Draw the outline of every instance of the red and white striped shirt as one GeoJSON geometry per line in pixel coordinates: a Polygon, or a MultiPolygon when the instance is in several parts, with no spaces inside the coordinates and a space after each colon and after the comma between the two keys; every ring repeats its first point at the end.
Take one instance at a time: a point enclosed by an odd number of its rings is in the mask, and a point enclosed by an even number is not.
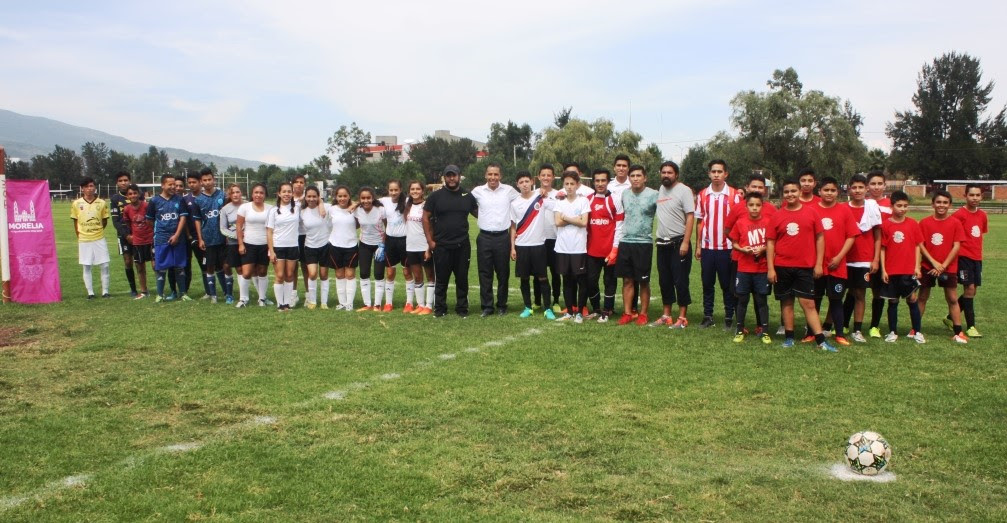
{"type": "Polygon", "coordinates": [[[725,221],[730,213],[732,207],[741,201],[742,192],[725,184],[721,191],[716,192],[712,189],[712,185],[701,190],[696,197],[695,218],[702,221],[701,232],[701,249],[726,250],[732,249],[732,245],[724,230],[725,221]]]}

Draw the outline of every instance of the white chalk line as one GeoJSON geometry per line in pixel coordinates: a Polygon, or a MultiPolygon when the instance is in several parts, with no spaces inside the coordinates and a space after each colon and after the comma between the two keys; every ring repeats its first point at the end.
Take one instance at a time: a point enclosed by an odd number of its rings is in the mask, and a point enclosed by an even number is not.
{"type": "Polygon", "coordinates": [[[893,472],[886,470],[876,475],[872,476],[859,474],[850,469],[845,463],[836,463],[827,468],[827,473],[833,478],[848,482],[853,481],[858,481],[878,483],[888,483],[896,480],[896,476],[893,472]]]}

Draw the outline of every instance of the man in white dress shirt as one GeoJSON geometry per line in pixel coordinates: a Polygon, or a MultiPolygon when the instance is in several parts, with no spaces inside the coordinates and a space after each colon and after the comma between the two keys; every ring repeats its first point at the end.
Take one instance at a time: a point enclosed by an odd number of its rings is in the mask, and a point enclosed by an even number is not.
{"type": "Polygon", "coordinates": [[[506,313],[509,289],[510,257],[511,202],[520,195],[512,186],[501,184],[501,165],[493,161],[487,167],[485,173],[486,183],[473,189],[472,193],[478,204],[477,223],[480,231],[477,237],[477,267],[480,287],[481,317],[487,317],[495,313],[502,315],[506,313]],[[493,290],[493,279],[495,274],[497,281],[496,307],[494,311],[493,290]]]}

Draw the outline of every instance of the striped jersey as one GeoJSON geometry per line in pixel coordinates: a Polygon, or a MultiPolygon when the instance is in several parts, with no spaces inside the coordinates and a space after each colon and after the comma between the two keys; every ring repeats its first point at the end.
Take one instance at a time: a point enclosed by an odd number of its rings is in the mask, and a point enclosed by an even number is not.
{"type": "Polygon", "coordinates": [[[696,197],[695,218],[702,221],[701,230],[701,242],[700,247],[704,249],[723,250],[731,249],[732,245],[725,231],[725,224],[728,216],[735,205],[742,201],[742,192],[725,184],[722,190],[718,192],[713,191],[712,185],[702,189],[696,197]]]}

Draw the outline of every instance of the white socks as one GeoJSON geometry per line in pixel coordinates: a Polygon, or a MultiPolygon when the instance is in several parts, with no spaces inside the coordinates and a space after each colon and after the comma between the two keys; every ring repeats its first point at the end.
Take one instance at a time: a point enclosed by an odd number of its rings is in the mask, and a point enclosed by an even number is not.
{"type": "Polygon", "coordinates": [[[353,310],[355,298],[357,284],[357,280],[354,278],[350,278],[345,280],[346,282],[347,310],[353,310]]]}
{"type": "Polygon", "coordinates": [[[254,277],[255,281],[255,285],[257,292],[259,300],[267,300],[267,291],[268,277],[254,277]]]}
{"type": "Polygon", "coordinates": [[[419,307],[426,307],[426,303],[423,283],[415,284],[411,281],[406,284],[413,286],[413,290],[415,294],[416,300],[416,305],[419,307]]]}
{"type": "Polygon", "coordinates": [[[307,284],[306,295],[306,304],[316,304],[316,299],[318,279],[311,280],[309,279],[307,284]]]}
{"type": "Polygon", "coordinates": [[[239,284],[239,301],[248,303],[249,298],[249,290],[251,279],[246,278],[242,276],[238,276],[239,284]]]}
{"type": "MultiPolygon", "coordinates": [[[[92,275],[92,265],[83,265],[83,279],[87,293],[90,297],[94,295],[92,275]]],[[[3,232],[6,233],[6,231],[3,232]]]]}
{"type": "Polygon", "coordinates": [[[293,282],[286,282],[283,284],[284,292],[285,304],[292,308],[296,305],[297,300],[296,299],[297,294],[293,282]]]}
{"type": "Polygon", "coordinates": [[[385,281],[384,285],[385,301],[386,304],[392,304],[393,300],[395,285],[395,280],[385,281]]]}
{"type": "MultiPolygon", "coordinates": [[[[380,307],[384,296],[385,280],[383,279],[376,279],[375,284],[374,301],[373,303],[375,307],[380,307]]],[[[386,303],[391,303],[390,300],[386,303]]]]}
{"type": "Polygon", "coordinates": [[[432,308],[434,304],[434,293],[435,289],[433,283],[428,283],[426,286],[426,308],[432,308]]]}
{"type": "Polygon", "coordinates": [[[360,286],[362,297],[363,305],[370,308],[372,301],[372,297],[370,293],[371,281],[368,277],[368,279],[360,279],[360,286]]]}
{"type": "Polygon", "coordinates": [[[273,283],[274,296],[277,303],[277,307],[282,307],[285,303],[285,285],[282,283],[273,283]]]}
{"type": "Polygon", "coordinates": [[[405,304],[409,305],[413,303],[415,284],[412,280],[406,280],[406,293],[405,304]]]}
{"type": "Polygon", "coordinates": [[[104,263],[99,265],[100,271],[100,277],[102,290],[102,294],[105,295],[109,293],[109,263],[104,263]]]}
{"type": "Polygon", "coordinates": [[[330,279],[325,279],[320,281],[320,294],[319,305],[327,305],[328,301],[330,285],[330,279]]]}

